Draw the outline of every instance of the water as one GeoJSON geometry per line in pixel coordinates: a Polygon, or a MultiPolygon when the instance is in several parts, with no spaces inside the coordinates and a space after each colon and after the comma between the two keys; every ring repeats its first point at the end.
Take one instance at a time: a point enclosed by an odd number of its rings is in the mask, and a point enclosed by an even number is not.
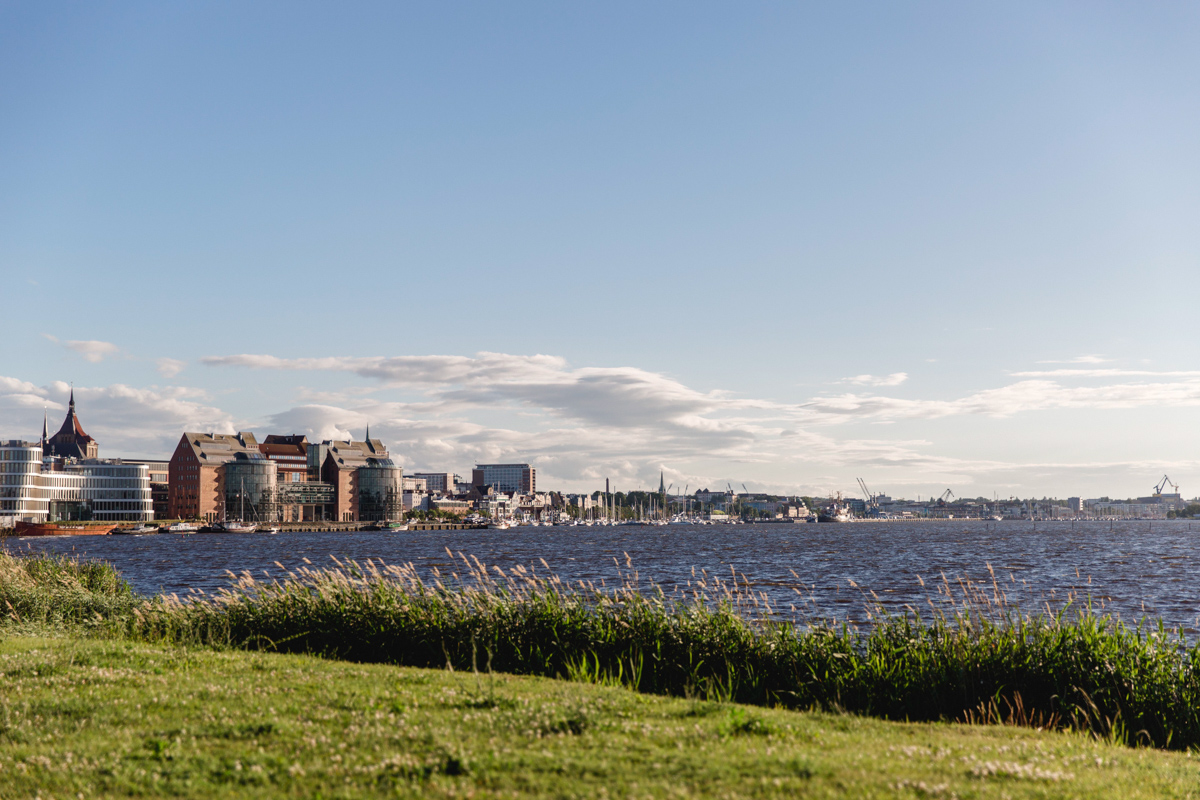
{"type": "Polygon", "coordinates": [[[990,581],[986,566],[991,563],[1002,588],[1026,610],[1048,601],[1055,607],[1074,589],[1130,622],[1147,615],[1194,634],[1200,627],[1200,584],[1195,579],[1200,560],[1200,522],[1028,522],[916,521],[809,525],[518,528],[505,531],[466,531],[170,535],[8,539],[8,550],[66,553],[112,562],[140,593],[183,592],[194,587],[210,592],[229,583],[225,571],[280,574],[276,561],[291,569],[307,558],[316,566],[332,565],[331,557],[413,564],[422,570],[458,571],[445,549],[476,556],[490,566],[538,565],[543,557],[557,575],[568,580],[619,581],[615,559],[624,570],[626,553],[643,580],[652,578],[668,591],[686,586],[695,568],[727,578],[734,569],[785,613],[815,609],[821,617],[861,620],[868,589],[895,610],[907,604],[925,609],[936,591],[920,585],[918,575],[930,586],[943,575],[990,581]]]}

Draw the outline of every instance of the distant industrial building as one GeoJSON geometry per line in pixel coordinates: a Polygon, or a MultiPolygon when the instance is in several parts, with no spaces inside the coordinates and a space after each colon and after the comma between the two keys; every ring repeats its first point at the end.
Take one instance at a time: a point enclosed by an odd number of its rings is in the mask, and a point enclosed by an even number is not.
{"type": "Polygon", "coordinates": [[[472,472],[472,485],[481,488],[491,487],[501,492],[530,493],[536,492],[536,470],[528,464],[484,464],[475,466],[472,472]]]}

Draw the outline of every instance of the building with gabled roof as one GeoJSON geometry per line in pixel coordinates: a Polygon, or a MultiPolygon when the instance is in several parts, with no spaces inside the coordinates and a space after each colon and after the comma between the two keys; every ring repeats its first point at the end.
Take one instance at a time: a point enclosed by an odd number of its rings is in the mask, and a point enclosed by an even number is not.
{"type": "Polygon", "coordinates": [[[364,521],[397,522],[403,517],[403,470],[393,462],[382,440],[369,438],[369,428],[363,442],[326,440],[320,443],[318,450],[323,456],[320,466],[320,480],[333,485],[335,500],[334,519],[340,521],[364,521]]]}
{"type": "Polygon", "coordinates": [[[259,449],[262,454],[277,464],[280,483],[302,482],[308,479],[307,451],[309,444],[306,436],[302,434],[280,435],[267,435],[259,445],[259,449]]]}
{"type": "Polygon", "coordinates": [[[168,469],[170,489],[169,506],[171,519],[200,519],[211,522],[222,518],[225,504],[224,477],[223,465],[237,459],[262,458],[257,441],[252,433],[224,434],[187,432],[183,434],[170,460],[168,469]]]}

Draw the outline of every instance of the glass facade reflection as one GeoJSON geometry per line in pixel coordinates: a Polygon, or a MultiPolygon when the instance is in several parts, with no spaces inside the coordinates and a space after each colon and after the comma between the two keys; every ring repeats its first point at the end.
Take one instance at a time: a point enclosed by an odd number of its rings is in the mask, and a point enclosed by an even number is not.
{"type": "Polygon", "coordinates": [[[277,464],[257,454],[239,454],[237,458],[224,464],[224,519],[260,523],[277,522],[277,493],[278,487],[277,464]]]}
{"type": "Polygon", "coordinates": [[[357,469],[359,519],[363,521],[384,522],[400,522],[403,516],[403,493],[402,470],[389,459],[369,459],[368,464],[357,469]]]}

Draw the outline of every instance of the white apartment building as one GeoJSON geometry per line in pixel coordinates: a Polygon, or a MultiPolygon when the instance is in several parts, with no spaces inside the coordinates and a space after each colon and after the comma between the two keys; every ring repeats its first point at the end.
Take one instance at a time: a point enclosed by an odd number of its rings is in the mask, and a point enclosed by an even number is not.
{"type": "Polygon", "coordinates": [[[119,460],[93,459],[80,460],[44,457],[41,443],[11,440],[0,442],[0,524],[7,526],[17,521],[41,522],[84,518],[102,521],[150,521],[154,519],[149,470],[146,464],[128,464],[119,460]]]}

